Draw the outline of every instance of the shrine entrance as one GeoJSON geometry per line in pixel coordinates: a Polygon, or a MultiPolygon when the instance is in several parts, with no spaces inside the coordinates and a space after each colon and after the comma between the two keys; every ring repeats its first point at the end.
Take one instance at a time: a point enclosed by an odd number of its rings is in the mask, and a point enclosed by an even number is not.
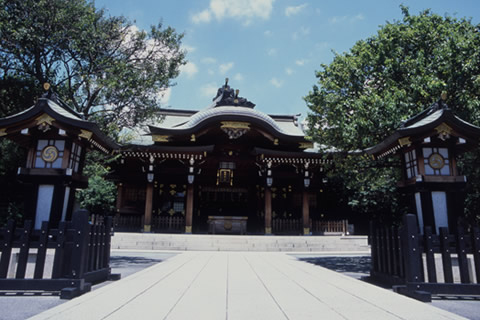
{"type": "Polygon", "coordinates": [[[193,219],[194,232],[203,233],[216,231],[211,229],[211,220],[224,217],[228,220],[232,218],[244,220],[244,226],[249,233],[259,233],[263,231],[264,225],[263,211],[264,203],[259,191],[262,181],[258,181],[258,170],[255,165],[255,158],[251,156],[249,150],[243,150],[229,146],[218,146],[215,151],[219,157],[212,157],[204,163],[201,174],[196,176],[196,194],[194,202],[193,219]]]}
{"type": "Polygon", "coordinates": [[[197,216],[194,220],[195,231],[201,233],[209,231],[208,221],[220,217],[234,217],[245,220],[246,231],[250,233],[262,232],[263,228],[263,213],[259,204],[259,200],[257,195],[255,186],[247,188],[227,187],[199,187],[198,198],[196,209],[197,216]]]}

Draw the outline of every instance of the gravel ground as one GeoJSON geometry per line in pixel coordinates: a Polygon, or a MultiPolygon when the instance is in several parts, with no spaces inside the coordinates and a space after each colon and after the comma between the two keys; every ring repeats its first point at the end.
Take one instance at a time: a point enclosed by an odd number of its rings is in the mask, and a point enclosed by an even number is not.
{"type": "MultiPolygon", "coordinates": [[[[295,255],[298,259],[327,268],[334,271],[339,272],[358,279],[369,275],[370,265],[371,260],[369,256],[325,256],[295,255]]],[[[437,307],[473,320],[480,320],[480,297],[473,298],[471,297],[433,297],[431,302],[433,306],[437,307]]]]}

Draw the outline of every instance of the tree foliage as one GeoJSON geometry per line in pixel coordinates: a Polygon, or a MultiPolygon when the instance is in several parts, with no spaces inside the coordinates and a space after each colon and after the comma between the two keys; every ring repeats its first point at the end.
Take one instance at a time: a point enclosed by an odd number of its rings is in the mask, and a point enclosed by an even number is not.
{"type": "MultiPolygon", "coordinates": [[[[402,6],[403,20],[388,22],[380,28],[377,34],[365,40],[358,41],[348,52],[341,54],[336,53],[332,62],[328,65],[323,64],[316,74],[318,82],[304,99],[311,111],[308,117],[311,138],[323,145],[336,148],[344,151],[365,149],[378,143],[390,134],[405,120],[423,110],[439,99],[443,91],[447,92],[447,103],[461,118],[480,126],[480,25],[475,25],[468,19],[459,19],[448,16],[442,17],[427,10],[415,15],[410,14],[408,8],[402,6]]],[[[391,175],[385,175],[384,163],[377,163],[372,167],[366,167],[363,161],[338,166],[337,174],[342,175],[346,191],[352,205],[361,203],[359,195],[352,195],[349,190],[369,189],[367,198],[373,200],[377,197],[371,186],[379,183],[385,185],[392,183],[391,175]],[[371,179],[366,180],[351,174],[356,171],[364,174],[371,170],[371,179]]],[[[393,193],[390,199],[385,199],[385,204],[398,201],[398,197],[393,193]]],[[[363,205],[359,210],[368,210],[363,205]]],[[[395,167],[395,160],[389,160],[395,167]]]]}
{"type": "Polygon", "coordinates": [[[114,161],[116,161],[115,157],[107,157],[97,152],[91,152],[87,154],[88,160],[83,172],[88,178],[88,188],[76,191],[76,197],[82,207],[94,214],[106,215],[113,211],[116,197],[116,187],[114,183],[106,179],[107,176],[110,170],[110,164],[114,161]]]}
{"type": "Polygon", "coordinates": [[[0,22],[0,78],[2,82],[10,80],[17,82],[17,88],[8,90],[21,90],[23,83],[27,83],[32,95],[44,82],[49,82],[64,100],[87,118],[92,117],[104,124],[114,123],[120,127],[127,125],[133,125],[152,115],[166,89],[173,84],[172,79],[179,75],[179,68],[184,62],[185,54],[180,48],[181,40],[183,36],[170,27],[164,28],[161,23],[152,27],[148,32],[139,30],[124,17],[107,16],[104,10],[95,9],[93,2],[82,0],[0,0],[1,5],[0,22]]]}
{"type": "MultiPolygon", "coordinates": [[[[183,36],[170,27],[164,27],[161,22],[146,31],[140,30],[123,16],[109,16],[104,10],[95,8],[93,0],[0,0],[0,118],[16,113],[31,106],[42,93],[42,85],[47,81],[64,101],[87,119],[97,122],[103,130],[113,137],[125,126],[132,126],[153,116],[165,91],[174,84],[173,79],[178,76],[180,66],[185,63],[185,53],[180,47],[183,36]]],[[[85,170],[90,182],[89,188],[80,192],[81,205],[95,213],[111,211],[115,195],[115,187],[104,179],[108,168],[101,165],[107,160],[88,159],[85,170]]],[[[9,142],[0,142],[0,179],[13,183],[16,169],[21,161],[19,148],[9,142]]],[[[0,196],[0,203],[16,204],[15,191],[0,196]]]]}

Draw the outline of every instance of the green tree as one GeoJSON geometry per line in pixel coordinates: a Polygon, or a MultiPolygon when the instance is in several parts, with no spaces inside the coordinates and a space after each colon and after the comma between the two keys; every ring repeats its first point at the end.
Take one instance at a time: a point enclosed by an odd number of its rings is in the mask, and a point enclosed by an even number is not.
{"type": "Polygon", "coordinates": [[[88,160],[83,173],[88,176],[88,188],[76,191],[76,197],[82,208],[84,208],[95,214],[105,215],[113,211],[116,197],[116,187],[114,183],[106,179],[110,169],[110,164],[114,161],[116,161],[115,157],[106,157],[98,152],[91,152],[87,154],[88,160]]]}
{"type": "MultiPolygon", "coordinates": [[[[336,53],[332,62],[328,65],[321,65],[321,70],[316,73],[319,82],[305,98],[311,112],[308,117],[311,137],[323,145],[336,148],[341,151],[362,150],[378,143],[386,137],[405,120],[426,108],[439,99],[443,91],[447,92],[447,103],[461,118],[480,126],[480,26],[472,24],[471,20],[463,18],[459,19],[448,16],[442,17],[427,10],[415,15],[410,14],[408,8],[402,6],[403,20],[388,22],[380,28],[377,34],[365,40],[358,41],[348,52],[341,54],[336,53]]],[[[339,158],[337,169],[333,174],[339,175],[345,187],[345,194],[351,205],[360,211],[370,210],[369,206],[362,205],[361,199],[369,199],[368,203],[378,202],[378,197],[372,186],[386,186],[392,184],[394,172],[388,166],[398,166],[397,160],[390,159],[368,165],[363,161],[347,161],[348,165],[340,164],[339,158]],[[357,190],[365,190],[365,194],[359,195],[357,190]],[[362,176],[370,176],[364,180],[362,176]]],[[[398,194],[391,193],[379,204],[379,208],[387,208],[389,203],[398,204],[398,194]]],[[[345,155],[340,152],[339,157],[343,159],[345,155]]]]}
{"type": "MultiPolygon", "coordinates": [[[[174,84],[173,79],[178,76],[180,66],[185,63],[185,53],[180,47],[183,36],[170,27],[164,27],[161,22],[146,31],[140,30],[124,17],[110,16],[102,9],[96,9],[92,0],[0,0],[0,117],[11,115],[31,106],[42,93],[42,84],[48,82],[64,101],[87,119],[97,122],[105,131],[115,138],[124,126],[132,126],[153,116],[165,91],[174,84]]],[[[89,177],[90,187],[80,193],[82,205],[94,212],[110,210],[116,189],[104,179],[108,168],[100,166],[105,160],[94,162],[87,161],[85,172],[89,177]]],[[[14,185],[16,167],[22,162],[18,148],[12,143],[0,142],[0,181],[6,181],[14,185]]],[[[2,192],[0,199],[0,213],[11,215],[17,199],[14,192],[2,192]]]]}
{"type": "Polygon", "coordinates": [[[48,81],[64,100],[87,118],[93,117],[102,124],[114,123],[119,127],[127,125],[134,125],[152,115],[158,106],[163,93],[173,84],[172,79],[179,75],[179,67],[184,64],[185,52],[180,49],[181,40],[183,36],[170,27],[164,28],[161,23],[152,27],[148,32],[140,30],[124,17],[107,16],[105,12],[94,7],[94,3],[86,0],[0,0],[0,81],[23,79],[16,84],[27,83],[32,95],[36,93],[32,88],[37,88],[48,81]]]}

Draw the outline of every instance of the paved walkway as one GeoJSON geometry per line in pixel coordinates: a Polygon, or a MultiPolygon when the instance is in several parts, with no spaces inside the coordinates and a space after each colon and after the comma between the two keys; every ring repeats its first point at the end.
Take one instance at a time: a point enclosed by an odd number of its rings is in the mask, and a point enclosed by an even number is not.
{"type": "Polygon", "coordinates": [[[30,319],[194,319],[198,320],[231,319],[408,319],[465,319],[456,315],[332,271],[300,261],[284,253],[220,252],[186,252],[177,255],[163,262],[44,312],[30,319]]]}

